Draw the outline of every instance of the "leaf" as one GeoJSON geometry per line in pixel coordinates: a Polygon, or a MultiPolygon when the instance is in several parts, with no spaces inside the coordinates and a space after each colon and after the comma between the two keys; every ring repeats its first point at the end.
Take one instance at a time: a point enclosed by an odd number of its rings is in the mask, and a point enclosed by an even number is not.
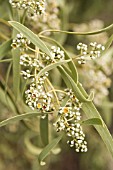
{"type": "MultiPolygon", "coordinates": [[[[71,72],[73,73],[72,76],[76,84],[77,82],[78,84],[78,74],[77,69],[73,61],[71,60],[68,64],[71,72]]],[[[58,46],[64,51],[66,60],[72,59],[71,58],[66,51],[61,45],[61,44],[56,41],[53,39],[48,37],[42,36],[40,35],[41,38],[46,39],[49,41],[53,42],[54,43],[58,46]]]]}
{"type": "Polygon", "coordinates": [[[101,117],[99,113],[91,101],[88,101],[86,98],[88,98],[88,96],[81,84],[79,82],[77,86],[78,88],[77,90],[76,85],[75,83],[74,85],[74,82],[70,76],[66,73],[65,72],[63,69],[62,70],[60,65],[60,69],[61,69],[60,71],[62,75],[62,79],[63,77],[63,73],[66,77],[67,74],[68,79],[66,79],[66,81],[64,80],[65,82],[67,81],[69,81],[69,79],[72,84],[74,93],[75,93],[75,96],[77,93],[77,98],[80,99],[81,102],[83,99],[83,103],[82,108],[88,118],[89,119],[96,118],[94,117],[101,119],[103,123],[103,126],[99,126],[95,125],[94,126],[100,135],[107,147],[112,156],[113,156],[113,139],[107,127],[101,117]],[[84,97],[80,95],[82,94],[80,94],[81,92],[84,96],[84,97]],[[85,98],[85,101],[84,99],[85,98]]]}
{"type": "Polygon", "coordinates": [[[12,50],[13,62],[13,88],[16,101],[17,100],[19,95],[20,87],[20,53],[19,49],[14,49],[12,50]]]}
{"type": "Polygon", "coordinates": [[[48,144],[42,151],[39,155],[38,159],[40,164],[43,162],[43,161],[54,147],[59,143],[63,136],[62,133],[60,136],[55,139],[51,141],[52,142],[48,144]]]}
{"type": "Polygon", "coordinates": [[[112,33],[111,37],[110,37],[105,45],[105,51],[102,53],[104,53],[108,50],[111,45],[113,41],[113,35],[112,33]]]}
{"type": "Polygon", "coordinates": [[[59,67],[58,69],[62,77],[62,78],[64,81],[67,87],[71,89],[72,87],[70,82],[67,76],[67,75],[64,70],[61,70],[63,69],[59,67]]]}
{"type": "Polygon", "coordinates": [[[86,98],[84,96],[81,92],[72,78],[73,77],[69,77],[71,76],[60,66],[59,65],[59,69],[63,79],[64,79],[65,83],[69,86],[66,87],[74,89],[73,90],[73,91],[78,99],[83,102],[87,102],[90,101],[86,98]],[[67,84],[68,83],[72,84],[71,85],[71,87],[67,84]],[[66,80],[65,78],[66,76],[66,80]]]}
{"type": "Polygon", "coordinates": [[[5,91],[6,101],[7,99],[7,93],[8,83],[9,77],[11,70],[12,66],[12,62],[11,62],[8,67],[6,75],[5,87],[5,91]]]}
{"type": "Polygon", "coordinates": [[[96,117],[102,120],[102,122],[103,126],[94,125],[94,126],[103,140],[103,141],[106,145],[106,146],[111,154],[113,158],[113,139],[106,125],[102,119],[99,113],[95,107],[92,102],[85,102],[84,104],[83,102],[82,108],[88,118],[91,119],[96,117]]]}
{"type": "MultiPolygon", "coordinates": [[[[19,48],[15,48],[17,49],[12,49],[13,66],[13,89],[15,97],[15,100],[18,101],[19,94],[20,90],[20,52],[19,48]]],[[[13,10],[13,19],[19,22],[20,20],[20,16],[18,11],[17,10],[13,10]]],[[[15,28],[13,28],[12,34],[12,38],[13,40],[16,36],[18,32],[15,28]]]]}
{"type": "MultiPolygon", "coordinates": [[[[102,121],[103,126],[98,126],[94,125],[95,129],[97,130],[103,141],[106,145],[106,146],[111,154],[113,158],[113,139],[106,125],[101,117],[99,113],[92,102],[91,101],[89,102],[84,102],[82,106],[82,109],[88,118],[89,119],[96,118],[94,117],[101,119],[102,121]]],[[[86,92],[80,83],[78,83],[78,86],[81,91],[84,95],[85,97],[89,97],[88,96],[86,92]]]]}
{"type": "Polygon", "coordinates": [[[46,72],[51,70],[60,65],[65,64],[66,64],[66,63],[71,61],[71,59],[67,60],[65,60],[54,63],[51,64],[42,69],[38,74],[37,77],[39,77],[45,73],[46,72]]]}
{"type": "Polygon", "coordinates": [[[8,95],[7,94],[7,98],[6,100],[5,90],[3,90],[0,86],[0,102],[4,104],[7,108],[9,108],[11,111],[16,112],[15,106],[14,105],[12,101],[8,95]]]}
{"type": "Polygon", "coordinates": [[[31,140],[34,136],[35,138],[37,134],[32,132],[29,133],[28,131],[25,135],[24,140],[24,142],[29,152],[33,154],[34,155],[39,155],[42,150],[42,148],[40,148],[32,144],[31,140]]]}
{"type": "Polygon", "coordinates": [[[94,91],[91,91],[91,92],[88,98],[89,101],[93,101],[94,97],[94,91]]]}
{"type": "Polygon", "coordinates": [[[44,145],[45,146],[49,143],[49,139],[48,138],[49,134],[48,129],[49,131],[48,126],[48,115],[43,119],[44,118],[40,118],[40,133],[42,142],[44,145]]]}
{"type": "Polygon", "coordinates": [[[29,40],[40,49],[44,52],[50,56],[51,56],[51,54],[48,48],[47,47],[39,37],[26,27],[23,25],[17,22],[13,21],[9,21],[9,22],[14,28],[20,32],[29,40]]]}
{"type": "Polygon", "coordinates": [[[103,125],[103,123],[101,119],[99,118],[92,118],[90,119],[89,119],[82,121],[82,124],[85,125],[103,125]]]}
{"type": "Polygon", "coordinates": [[[66,96],[63,100],[61,104],[61,107],[64,107],[69,99],[69,96],[66,96]]]}
{"type": "Polygon", "coordinates": [[[0,46],[0,59],[1,59],[10,51],[12,47],[11,46],[12,40],[11,39],[5,42],[1,45],[0,46]]]}
{"type": "MultiPolygon", "coordinates": [[[[5,120],[4,119],[1,123],[0,121],[0,127],[4,126],[10,123],[12,123],[16,121],[19,121],[24,119],[33,117],[37,116],[41,116],[43,114],[39,112],[28,112],[30,113],[25,113],[20,115],[14,116],[5,120]]],[[[45,112],[45,114],[46,114],[46,113],[45,112]]]]}
{"type": "MultiPolygon", "coordinates": [[[[69,8],[70,10],[70,6],[69,3],[66,3],[65,0],[59,0],[58,5],[59,3],[60,9],[60,15],[61,25],[60,26],[61,30],[68,30],[69,16],[70,12],[69,8]],[[65,5],[65,9],[64,7],[65,5]]],[[[61,33],[55,35],[54,33],[55,39],[57,41],[61,43],[59,44],[64,44],[66,40],[67,36],[67,34],[59,34],[61,33]]]]}

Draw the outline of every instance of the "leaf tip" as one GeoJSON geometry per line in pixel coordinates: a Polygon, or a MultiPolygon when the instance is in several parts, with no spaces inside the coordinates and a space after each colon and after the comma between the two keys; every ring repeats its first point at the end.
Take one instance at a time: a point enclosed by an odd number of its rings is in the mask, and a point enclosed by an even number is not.
{"type": "Polygon", "coordinates": [[[42,161],[40,163],[41,167],[42,166],[46,165],[46,162],[42,161]]]}

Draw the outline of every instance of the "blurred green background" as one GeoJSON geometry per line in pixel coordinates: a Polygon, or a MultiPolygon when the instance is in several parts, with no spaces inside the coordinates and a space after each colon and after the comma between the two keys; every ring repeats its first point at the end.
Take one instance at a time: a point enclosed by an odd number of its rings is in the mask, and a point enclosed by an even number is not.
{"type": "MultiPolygon", "coordinates": [[[[15,123],[15,124],[0,128],[0,170],[7,170],[5,169],[12,170],[113,170],[113,160],[108,152],[99,136],[93,127],[87,127],[85,130],[88,143],[88,153],[77,153],[72,149],[66,144],[66,139],[60,143],[60,147],[62,148],[61,152],[57,155],[50,154],[47,165],[40,167],[37,160],[37,156],[35,156],[31,153],[30,153],[25,145],[25,139],[26,127],[21,123],[15,123]]],[[[107,0],[67,0],[63,8],[67,10],[69,19],[68,27],[70,31],[77,30],[83,30],[87,28],[83,25],[79,25],[85,23],[86,25],[91,22],[90,27],[95,19],[95,26],[99,19],[105,27],[113,22],[113,0],[105,1],[107,0]],[[76,26],[72,27],[72,24],[76,26]]],[[[65,47],[73,52],[75,49],[75,45],[80,41],[89,42],[89,39],[93,41],[93,37],[88,38],[86,37],[78,37],[68,36],[64,38],[63,43],[65,47]]],[[[110,130],[111,134],[113,134],[113,111],[112,107],[107,108],[103,104],[102,107],[98,107],[99,110],[108,126],[110,130]]],[[[1,99],[0,108],[0,119],[2,120],[12,115],[10,111],[5,107],[1,99]]],[[[6,6],[2,0],[0,2],[0,18],[4,18],[7,19],[6,6]]],[[[0,80],[2,81],[1,75],[5,76],[6,70],[8,66],[7,64],[0,64],[0,80]]],[[[10,36],[10,29],[6,28],[1,22],[0,24],[0,31],[5,35],[10,36]]],[[[110,92],[108,97],[111,102],[113,101],[113,88],[112,83],[108,90],[110,92]]],[[[107,36],[112,35],[113,31],[112,29],[107,36]]],[[[33,137],[32,142],[37,145],[36,141],[33,137]]],[[[3,43],[3,37],[0,37],[0,42],[3,43]]],[[[113,81],[113,73],[111,73],[110,77],[113,81]]],[[[92,25],[92,30],[95,29],[92,25]]],[[[61,82],[58,78],[58,80],[60,82],[55,82],[57,83],[61,82]]],[[[10,81],[12,82],[11,76],[10,81]]],[[[106,38],[106,35],[103,36],[106,38]]]]}

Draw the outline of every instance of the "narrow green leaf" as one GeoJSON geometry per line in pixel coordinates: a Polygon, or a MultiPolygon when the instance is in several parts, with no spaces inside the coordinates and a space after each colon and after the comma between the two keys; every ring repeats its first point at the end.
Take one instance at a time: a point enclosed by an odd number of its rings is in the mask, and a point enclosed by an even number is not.
{"type": "Polygon", "coordinates": [[[61,74],[64,81],[67,87],[71,89],[72,87],[70,82],[67,76],[64,71],[65,70],[61,70],[63,69],[59,67],[58,69],[61,74]]]}
{"type": "Polygon", "coordinates": [[[69,99],[69,96],[66,96],[63,100],[61,104],[61,107],[64,107],[69,99]]]}
{"type": "Polygon", "coordinates": [[[88,98],[88,95],[80,82],[78,82],[77,86],[83,95],[87,98],[88,98]]]}
{"type": "MultiPolygon", "coordinates": [[[[73,61],[71,60],[68,64],[70,69],[72,73],[73,81],[74,79],[75,83],[78,83],[78,74],[77,69],[73,61]]],[[[39,36],[42,38],[54,43],[54,44],[58,46],[64,51],[66,60],[72,59],[71,58],[61,44],[54,40],[54,39],[47,37],[43,36],[39,36]]]]}
{"type": "Polygon", "coordinates": [[[93,101],[94,97],[94,91],[91,91],[91,92],[88,98],[89,101],[93,101]]]}
{"type": "MultiPolygon", "coordinates": [[[[12,49],[13,66],[13,89],[15,97],[15,100],[18,101],[19,94],[20,90],[20,52],[19,48],[15,48],[17,49],[12,49]]],[[[19,22],[20,20],[20,16],[18,11],[14,9],[13,12],[13,20],[15,20],[19,22]]],[[[16,36],[18,32],[15,28],[13,28],[12,34],[12,38],[13,40],[16,36]]]]}
{"type": "Polygon", "coordinates": [[[12,49],[13,63],[13,87],[14,93],[16,100],[18,99],[20,88],[20,53],[19,49],[14,49],[13,51],[12,49]]]}
{"type": "Polygon", "coordinates": [[[113,41],[113,35],[112,33],[111,37],[110,37],[105,45],[105,51],[102,53],[104,53],[108,50],[111,45],[113,41]]]}
{"type": "Polygon", "coordinates": [[[29,152],[33,154],[34,155],[39,155],[42,150],[42,148],[40,148],[32,144],[31,139],[34,137],[38,137],[36,135],[38,134],[31,132],[29,133],[28,131],[25,135],[24,140],[24,142],[29,152]]]}
{"type": "Polygon", "coordinates": [[[103,126],[94,125],[94,126],[103,140],[103,141],[106,145],[106,146],[111,154],[113,158],[113,139],[107,127],[102,119],[100,115],[95,107],[92,102],[85,102],[87,103],[83,103],[82,108],[88,118],[91,119],[96,117],[102,120],[102,122],[103,126]]]}
{"type": "Polygon", "coordinates": [[[14,28],[20,32],[28,39],[35,45],[44,52],[50,56],[51,56],[51,54],[48,48],[47,47],[39,37],[26,27],[23,25],[17,22],[13,21],[9,21],[9,22],[14,28]]]}
{"type": "Polygon", "coordinates": [[[16,112],[15,106],[14,105],[12,101],[8,95],[7,96],[7,101],[6,99],[5,90],[3,90],[0,86],[0,102],[4,104],[5,106],[11,110],[11,111],[16,112]]]}
{"type": "MultiPolygon", "coordinates": [[[[88,101],[88,99],[86,99],[88,96],[84,89],[80,83],[78,83],[77,87],[79,87],[81,93],[85,96],[86,101],[84,100],[82,107],[83,110],[88,118],[89,119],[96,118],[94,117],[101,119],[103,123],[103,126],[99,126],[95,125],[94,126],[100,135],[107,147],[112,156],[113,156],[113,139],[108,129],[107,128],[107,127],[103,121],[99,113],[91,101],[88,101]]],[[[74,95],[78,94],[77,96],[80,101],[83,101],[80,99],[84,99],[80,97],[80,94],[78,90],[72,80],[68,74],[65,75],[67,75],[68,79],[69,82],[69,79],[72,84],[74,93],[76,94],[74,95]]],[[[65,74],[64,70],[62,69],[62,72],[61,72],[60,70],[63,79],[63,74],[64,74],[65,74]],[[63,72],[63,73],[62,75],[62,73],[63,72]]]]}
{"type": "Polygon", "coordinates": [[[40,133],[42,142],[44,145],[45,147],[49,142],[49,138],[48,140],[49,135],[48,122],[48,115],[43,119],[44,118],[40,118],[40,133]]]}
{"type": "MultiPolygon", "coordinates": [[[[16,121],[19,121],[24,119],[33,117],[37,116],[41,116],[43,114],[39,112],[28,112],[30,113],[26,113],[12,117],[2,121],[1,123],[0,121],[0,127],[4,126],[10,123],[12,123],[16,121]]],[[[45,114],[47,114],[46,112],[45,114]]]]}
{"type": "MultiPolygon", "coordinates": [[[[70,9],[69,3],[66,3],[65,0],[61,0],[58,2],[60,6],[60,13],[61,25],[60,29],[61,27],[61,30],[68,30],[69,16],[70,12],[69,8],[70,9]],[[65,5],[65,9],[64,7],[65,5]]],[[[56,40],[57,41],[61,43],[59,44],[64,44],[65,40],[66,42],[67,34],[59,34],[61,33],[55,35],[54,33],[54,35],[56,40]]]]}
{"type": "Polygon", "coordinates": [[[0,59],[2,59],[11,49],[11,44],[12,40],[11,39],[3,43],[0,47],[0,59]]]}
{"type": "Polygon", "coordinates": [[[53,69],[57,67],[58,66],[65,64],[66,64],[66,63],[71,61],[71,59],[67,60],[65,60],[54,63],[51,64],[42,69],[38,74],[37,77],[39,77],[44,74],[44,73],[53,69]]]}
{"type": "Polygon", "coordinates": [[[11,62],[8,67],[6,75],[5,87],[5,91],[6,101],[7,99],[7,90],[9,77],[11,70],[12,66],[12,62],[11,62]]]}
{"type": "Polygon", "coordinates": [[[60,66],[59,67],[60,71],[63,79],[64,79],[64,80],[67,85],[67,80],[69,84],[70,83],[71,83],[71,87],[68,86],[68,88],[72,88],[75,93],[76,97],[81,101],[83,102],[87,102],[90,101],[86,98],[84,96],[81,92],[77,86],[77,85],[67,72],[60,66]],[[64,77],[64,76],[65,74],[65,76],[67,79],[66,81],[64,77]]]}
{"type": "Polygon", "coordinates": [[[101,119],[99,118],[92,118],[90,119],[89,119],[82,121],[82,124],[85,125],[103,125],[103,123],[101,119]]]}
{"type": "Polygon", "coordinates": [[[54,147],[59,143],[63,136],[62,133],[61,135],[49,143],[42,151],[39,155],[38,159],[40,164],[42,163],[40,162],[44,162],[43,161],[54,147]]]}
{"type": "MultiPolygon", "coordinates": [[[[91,101],[89,102],[84,102],[82,106],[82,108],[89,120],[90,119],[95,118],[95,117],[100,119],[102,120],[103,126],[99,126],[95,125],[94,126],[98,132],[102,139],[108,149],[112,156],[113,158],[113,139],[106,125],[101,117],[99,113],[92,102],[91,101]]],[[[84,95],[85,97],[89,97],[88,96],[86,92],[80,83],[78,83],[78,86],[81,91],[84,95]]]]}

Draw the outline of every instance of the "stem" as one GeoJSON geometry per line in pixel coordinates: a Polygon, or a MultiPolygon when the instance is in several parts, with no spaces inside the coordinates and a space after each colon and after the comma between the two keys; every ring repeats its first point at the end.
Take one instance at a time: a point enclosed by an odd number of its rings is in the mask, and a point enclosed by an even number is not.
{"type": "MultiPolygon", "coordinates": [[[[13,103],[18,114],[20,114],[18,107],[18,106],[15,102],[15,98],[12,92],[7,85],[7,91],[10,98],[13,103]]],[[[4,80],[2,76],[0,76],[0,81],[3,86],[4,88],[6,83],[4,80]]]]}
{"type": "Polygon", "coordinates": [[[5,60],[0,60],[0,63],[5,62],[9,62],[13,60],[11,59],[3,59],[5,60]]]}
{"type": "MultiPolygon", "coordinates": [[[[55,89],[54,90],[55,92],[59,92],[62,93],[67,94],[67,93],[61,90],[55,89]]],[[[53,92],[53,90],[50,90],[49,93],[53,92]]]]}
{"type": "Polygon", "coordinates": [[[103,32],[107,31],[113,28],[113,24],[109,25],[109,26],[104,28],[100,30],[88,32],[73,32],[60,30],[56,30],[48,29],[50,30],[45,30],[39,33],[39,36],[47,32],[56,32],[69,34],[76,35],[88,35],[99,34],[103,32]]]}
{"type": "Polygon", "coordinates": [[[11,26],[8,22],[9,21],[3,20],[5,19],[0,18],[0,22],[8,26],[8,27],[12,27],[11,26]]]}
{"type": "Polygon", "coordinates": [[[24,10],[23,15],[21,19],[21,23],[24,24],[26,17],[27,10],[28,9],[24,10]]]}
{"type": "Polygon", "coordinates": [[[28,49],[34,52],[40,54],[38,53],[43,54],[45,53],[38,51],[40,50],[35,50],[32,48],[28,46],[27,47],[28,49]]]}
{"type": "Polygon", "coordinates": [[[53,86],[49,80],[50,79],[46,79],[47,81],[47,82],[51,88],[56,99],[56,101],[58,105],[59,107],[60,105],[59,100],[57,96],[56,92],[53,86]]]}
{"type": "Polygon", "coordinates": [[[0,37],[5,40],[9,40],[9,38],[2,33],[0,31],[0,37]]]}

